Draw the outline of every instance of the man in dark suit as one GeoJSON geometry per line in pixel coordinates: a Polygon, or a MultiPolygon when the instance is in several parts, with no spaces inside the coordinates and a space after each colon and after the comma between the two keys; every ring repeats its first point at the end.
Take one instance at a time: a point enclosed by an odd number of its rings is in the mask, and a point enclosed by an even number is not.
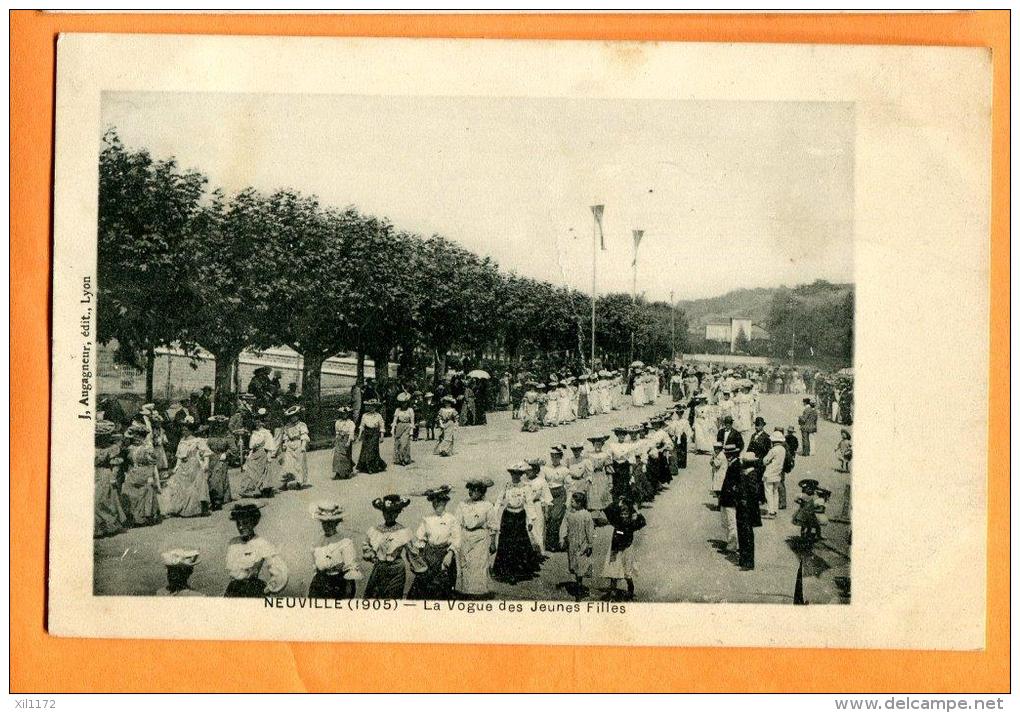
{"type": "Polygon", "coordinates": [[[722,422],[723,427],[717,431],[716,442],[722,444],[724,451],[727,451],[727,445],[737,445],[736,453],[738,453],[743,450],[744,445],[743,438],[740,433],[733,428],[733,418],[727,415],[723,417],[722,422]]]}
{"type": "Polygon", "coordinates": [[[810,398],[804,398],[803,401],[805,405],[802,414],[798,419],[801,431],[801,436],[802,456],[811,456],[811,442],[813,439],[813,435],[817,430],[818,412],[810,398]]]}
{"type": "Polygon", "coordinates": [[[769,436],[764,430],[766,423],[765,419],[759,416],[754,421],[754,431],[749,438],[747,450],[747,454],[753,454],[755,460],[751,464],[755,469],[759,482],[759,497],[761,502],[765,502],[764,471],[764,465],[762,460],[771,448],[771,441],[769,436]]]}
{"type": "Polygon", "coordinates": [[[766,423],[765,419],[759,416],[754,420],[754,431],[749,438],[747,450],[755,455],[759,460],[763,459],[770,449],[771,445],[770,437],[764,430],[766,423]]]}

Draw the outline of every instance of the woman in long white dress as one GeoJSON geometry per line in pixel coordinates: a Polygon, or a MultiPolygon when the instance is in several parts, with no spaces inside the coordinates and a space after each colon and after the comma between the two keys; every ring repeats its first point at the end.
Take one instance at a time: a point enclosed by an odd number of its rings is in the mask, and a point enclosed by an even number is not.
{"type": "Polygon", "coordinates": [[[697,453],[711,453],[717,434],[715,410],[707,401],[705,396],[696,396],[694,431],[694,437],[697,453]]]}

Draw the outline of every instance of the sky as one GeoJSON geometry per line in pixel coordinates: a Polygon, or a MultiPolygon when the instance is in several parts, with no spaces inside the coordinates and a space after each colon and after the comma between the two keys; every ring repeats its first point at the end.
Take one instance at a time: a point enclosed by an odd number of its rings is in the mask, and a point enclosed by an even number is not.
{"type": "Polygon", "coordinates": [[[800,284],[820,279],[845,283],[853,280],[853,106],[841,103],[603,100],[551,98],[431,97],[177,93],[131,93],[104,94],[102,129],[115,127],[127,148],[146,148],[157,158],[175,157],[183,167],[200,170],[229,195],[251,185],[265,193],[287,187],[318,196],[322,203],[341,207],[352,205],[369,214],[388,217],[399,230],[445,236],[519,274],[592,292],[593,204],[604,204],[605,251],[597,251],[597,293],[632,291],[633,229],[645,230],[638,254],[637,292],[651,299],[693,299],[720,295],[732,289],[800,284]]]}

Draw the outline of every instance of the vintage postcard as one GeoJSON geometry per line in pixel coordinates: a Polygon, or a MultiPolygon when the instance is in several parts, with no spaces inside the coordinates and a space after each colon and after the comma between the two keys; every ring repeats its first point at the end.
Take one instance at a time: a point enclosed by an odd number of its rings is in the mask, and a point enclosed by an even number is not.
{"type": "Polygon", "coordinates": [[[983,649],[985,628],[991,57],[983,49],[604,42],[278,38],[70,34],[58,41],[54,235],[49,631],[62,636],[228,639],[950,649],[983,649]]]}

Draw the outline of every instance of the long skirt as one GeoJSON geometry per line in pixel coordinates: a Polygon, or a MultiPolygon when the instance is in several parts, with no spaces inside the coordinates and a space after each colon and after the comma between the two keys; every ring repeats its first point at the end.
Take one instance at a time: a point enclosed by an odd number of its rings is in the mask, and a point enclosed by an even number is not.
{"type": "Polygon", "coordinates": [[[307,456],[307,452],[303,450],[299,450],[295,448],[287,448],[282,451],[280,461],[280,480],[281,486],[285,486],[292,482],[299,484],[306,484],[308,479],[307,456]]]}
{"type": "Polygon", "coordinates": [[[123,507],[129,523],[134,527],[154,524],[160,520],[160,514],[155,487],[149,481],[153,477],[150,465],[132,467],[126,475],[121,492],[123,507]]]}
{"type": "Polygon", "coordinates": [[[629,496],[631,492],[630,480],[631,474],[631,464],[627,462],[617,462],[612,464],[612,498],[615,500],[623,496],[629,496]]]}
{"type": "Polygon", "coordinates": [[[224,504],[228,503],[232,500],[231,491],[228,473],[228,467],[226,461],[216,459],[211,462],[209,468],[208,479],[210,510],[220,510],[224,504]]]}
{"type": "Polygon", "coordinates": [[[127,518],[121,506],[118,493],[113,484],[113,472],[109,468],[96,469],[95,478],[94,528],[94,537],[103,537],[113,535],[123,531],[127,518]]]}
{"type": "Polygon", "coordinates": [[[590,416],[588,394],[581,392],[578,394],[577,411],[577,419],[585,419],[590,416]]]}
{"type": "Polygon", "coordinates": [[[559,412],[559,400],[549,400],[545,406],[545,415],[543,421],[544,424],[548,426],[554,426],[559,424],[562,419],[562,416],[559,412]]]}
{"type": "Polygon", "coordinates": [[[716,434],[713,430],[710,421],[706,419],[697,419],[694,426],[696,450],[702,453],[711,453],[715,440],[716,434]]]}
{"type": "Polygon", "coordinates": [[[669,458],[667,452],[662,452],[651,462],[654,466],[654,473],[656,477],[653,483],[653,487],[656,483],[659,485],[664,485],[672,482],[672,474],[669,465],[669,458]]]}
{"type": "Polygon", "coordinates": [[[688,447],[687,433],[682,433],[679,438],[676,449],[676,455],[675,462],[678,469],[687,469],[688,447]]]}
{"type": "Polygon", "coordinates": [[[566,514],[566,489],[561,487],[551,489],[553,500],[552,504],[548,506],[545,513],[544,536],[546,551],[555,552],[560,551],[559,534],[562,521],[566,514]]]}
{"type": "Polygon", "coordinates": [[[540,426],[539,407],[537,403],[524,402],[521,408],[522,431],[534,432],[539,430],[540,426]]]}
{"type": "Polygon", "coordinates": [[[394,447],[394,462],[398,465],[407,465],[412,463],[411,452],[411,433],[412,431],[410,422],[397,422],[393,431],[394,447]]]}
{"type": "Polygon", "coordinates": [[[603,510],[612,503],[612,484],[608,475],[604,467],[593,471],[591,479],[591,484],[588,493],[588,509],[592,511],[599,510],[603,510]]]}
{"type": "Polygon", "coordinates": [[[449,545],[438,545],[426,544],[422,552],[421,557],[425,567],[424,571],[416,572],[410,589],[408,593],[408,599],[417,600],[446,600],[452,598],[454,586],[457,580],[457,566],[455,557],[448,568],[443,568],[443,560],[450,551],[449,545]]]}
{"type": "Polygon", "coordinates": [[[490,583],[488,570],[490,535],[488,528],[483,527],[472,530],[463,530],[461,536],[461,544],[457,560],[457,579],[456,590],[464,594],[479,595],[488,593],[490,589],[490,583]]]}
{"type": "Polygon", "coordinates": [[[376,428],[367,428],[363,429],[362,444],[357,466],[358,471],[364,473],[374,473],[381,472],[386,470],[387,464],[382,460],[379,452],[380,440],[380,430],[376,428]]]}
{"type": "Polygon", "coordinates": [[[392,562],[376,562],[367,583],[364,595],[365,599],[399,599],[403,598],[406,579],[406,573],[404,561],[400,559],[392,562]]]}
{"type": "Polygon", "coordinates": [[[352,442],[346,435],[337,438],[333,450],[332,467],[334,474],[334,479],[347,479],[351,478],[353,473],[352,442]]]}
{"type": "Polygon", "coordinates": [[[242,469],[242,475],[240,487],[240,498],[254,498],[261,497],[267,489],[270,489],[269,480],[269,460],[267,452],[260,448],[249,453],[242,469]]]}
{"type": "Polygon", "coordinates": [[[448,422],[440,429],[440,437],[432,453],[442,456],[448,456],[452,455],[455,442],[456,431],[458,427],[455,422],[448,422]]]}
{"type": "Polygon", "coordinates": [[[249,578],[240,580],[234,579],[228,585],[223,597],[237,597],[258,598],[264,596],[265,592],[266,583],[262,580],[258,578],[249,578]]]}
{"type": "Polygon", "coordinates": [[[532,534],[535,545],[538,547],[540,555],[546,555],[545,540],[545,515],[541,506],[537,503],[532,503],[526,507],[531,507],[532,517],[532,534]]]}
{"type": "Polygon", "coordinates": [[[496,548],[496,557],[493,561],[493,577],[497,579],[520,579],[528,577],[539,571],[539,556],[531,542],[531,538],[527,531],[527,514],[522,509],[515,512],[511,510],[504,510],[500,523],[500,536],[496,548]]]}
{"type": "Polygon", "coordinates": [[[525,511],[513,511],[505,509],[502,514],[496,554],[493,562],[492,571],[493,578],[503,580],[513,580],[531,577],[537,572],[540,566],[538,557],[527,528],[527,516],[525,511]]]}
{"type": "Polygon", "coordinates": [[[317,570],[310,584],[308,594],[308,598],[333,599],[349,599],[354,597],[356,589],[356,583],[352,580],[345,579],[342,574],[331,574],[317,570]]]}
{"type": "Polygon", "coordinates": [[[656,493],[656,489],[649,477],[649,465],[643,462],[634,466],[632,470],[634,482],[634,495],[637,501],[642,503],[651,501],[654,497],[656,493]]]}

